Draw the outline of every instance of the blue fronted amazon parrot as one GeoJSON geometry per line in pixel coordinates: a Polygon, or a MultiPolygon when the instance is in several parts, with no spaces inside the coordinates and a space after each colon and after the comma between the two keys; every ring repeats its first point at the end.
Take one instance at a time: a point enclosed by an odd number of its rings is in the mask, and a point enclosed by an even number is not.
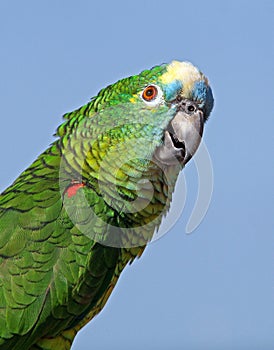
{"type": "Polygon", "coordinates": [[[103,308],[125,266],[141,255],[169,209],[175,184],[179,173],[198,148],[203,132],[203,127],[213,107],[213,95],[207,79],[192,63],[174,61],[169,64],[163,64],[121,80],[103,89],[84,106],[64,115],[64,121],[56,131],[56,139],[0,196],[0,349],[44,349],[69,349],[77,332],[103,308]]]}

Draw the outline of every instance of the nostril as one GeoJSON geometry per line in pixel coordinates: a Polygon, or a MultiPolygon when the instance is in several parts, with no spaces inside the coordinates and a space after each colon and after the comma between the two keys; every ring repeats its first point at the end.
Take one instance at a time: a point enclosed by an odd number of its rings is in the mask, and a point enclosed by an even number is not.
{"type": "Polygon", "coordinates": [[[190,115],[191,114],[195,113],[197,110],[198,109],[196,105],[193,101],[186,99],[182,98],[179,94],[179,96],[177,96],[176,100],[178,104],[177,108],[182,111],[190,115]]]}
{"type": "Polygon", "coordinates": [[[195,111],[195,106],[191,104],[192,105],[188,105],[187,107],[187,111],[191,113],[195,111]]]}

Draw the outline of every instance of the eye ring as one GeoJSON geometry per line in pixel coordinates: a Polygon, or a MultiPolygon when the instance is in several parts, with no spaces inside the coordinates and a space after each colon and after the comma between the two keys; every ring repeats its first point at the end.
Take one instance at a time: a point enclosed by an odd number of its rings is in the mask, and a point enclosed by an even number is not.
{"type": "Polygon", "coordinates": [[[149,102],[155,100],[158,95],[158,90],[156,86],[154,85],[149,85],[143,90],[142,94],[142,98],[146,101],[149,102]]]}

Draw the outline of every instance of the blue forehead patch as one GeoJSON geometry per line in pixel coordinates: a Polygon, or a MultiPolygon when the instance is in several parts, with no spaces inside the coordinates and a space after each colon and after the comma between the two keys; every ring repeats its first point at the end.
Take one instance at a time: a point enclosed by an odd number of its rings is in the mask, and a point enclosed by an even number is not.
{"type": "Polygon", "coordinates": [[[176,98],[178,94],[178,93],[182,88],[182,84],[180,80],[176,80],[171,83],[166,85],[163,87],[165,94],[166,100],[170,101],[176,98]]]}
{"type": "Polygon", "coordinates": [[[199,81],[194,84],[193,93],[193,99],[197,101],[200,107],[204,109],[206,117],[209,116],[210,113],[213,107],[214,100],[211,88],[203,81],[199,81]]]}
{"type": "MultiPolygon", "coordinates": [[[[209,115],[213,107],[214,101],[212,91],[210,87],[206,84],[204,80],[200,80],[200,81],[195,82],[192,91],[192,96],[193,100],[197,102],[200,108],[202,108],[205,114],[206,119],[209,115]]],[[[179,80],[174,80],[174,81],[170,83],[163,86],[165,97],[167,101],[171,101],[175,99],[176,98],[178,94],[183,88],[182,82],[179,80]]]]}
{"type": "Polygon", "coordinates": [[[207,86],[203,80],[201,81],[195,82],[193,89],[193,99],[199,102],[203,105],[205,104],[207,96],[207,86]]]}

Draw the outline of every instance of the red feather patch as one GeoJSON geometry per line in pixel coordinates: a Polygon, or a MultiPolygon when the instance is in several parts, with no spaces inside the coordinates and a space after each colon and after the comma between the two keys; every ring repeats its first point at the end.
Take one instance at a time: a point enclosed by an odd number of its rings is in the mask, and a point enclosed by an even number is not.
{"type": "Polygon", "coordinates": [[[81,188],[85,186],[83,183],[80,183],[72,181],[71,183],[65,191],[65,194],[69,195],[68,196],[68,198],[70,198],[76,195],[78,190],[80,189],[78,188],[81,188]]]}

